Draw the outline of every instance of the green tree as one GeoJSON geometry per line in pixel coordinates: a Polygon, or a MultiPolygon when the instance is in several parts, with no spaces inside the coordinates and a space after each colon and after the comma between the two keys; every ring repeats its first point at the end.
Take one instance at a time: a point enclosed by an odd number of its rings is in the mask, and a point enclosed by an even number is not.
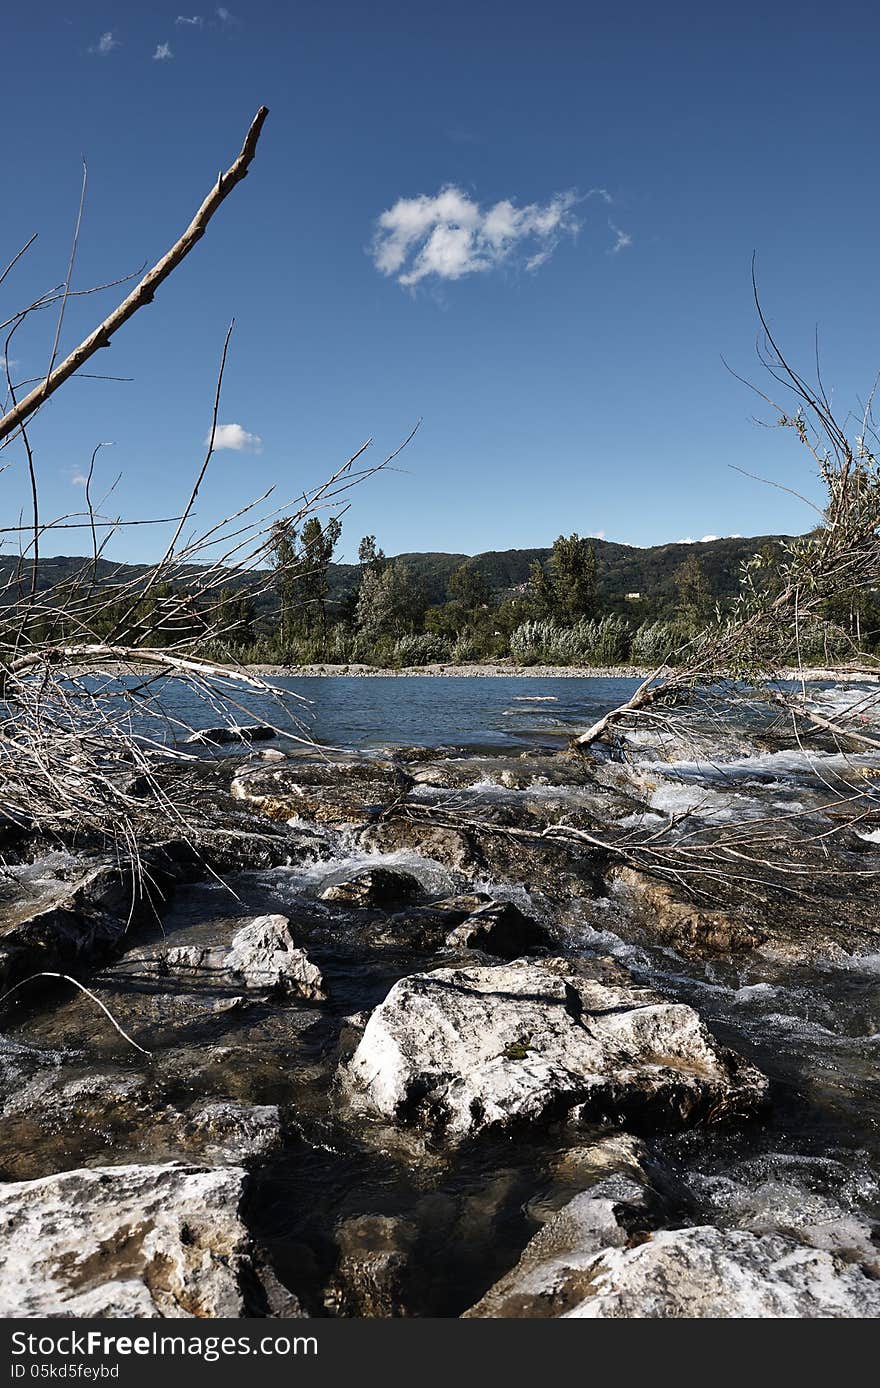
{"type": "Polygon", "coordinates": [[[448,585],[448,598],[468,611],[472,612],[488,603],[491,595],[489,587],[483,575],[470,564],[465,561],[451,575],[448,585]]]}
{"type": "Polygon", "coordinates": [[[560,535],[554,543],[549,563],[557,613],[563,620],[571,622],[594,616],[596,608],[596,559],[594,547],[590,540],[573,533],[568,537],[560,535]]]}
{"type": "Polygon", "coordinates": [[[363,537],[359,545],[358,554],[358,560],[363,570],[378,570],[385,567],[387,560],[383,550],[377,546],[375,535],[368,535],[363,537]]]}
{"type": "Polygon", "coordinates": [[[411,632],[421,619],[425,606],[423,597],[409,567],[402,560],[394,560],[379,568],[368,568],[363,575],[356,610],[356,625],[367,638],[375,641],[383,637],[396,638],[411,632]]]}
{"type": "Polygon", "coordinates": [[[555,588],[553,581],[547,570],[537,559],[530,564],[529,579],[529,593],[534,614],[540,619],[552,619],[556,614],[557,606],[555,588]]]}
{"type": "Polygon", "coordinates": [[[290,521],[280,521],[274,526],[272,534],[272,555],[278,576],[281,605],[281,640],[284,647],[297,637],[309,637],[319,632],[326,646],[327,628],[328,569],[343,528],[338,518],[332,517],[323,525],[317,517],[309,517],[299,533],[290,521]]]}
{"type": "Polygon", "coordinates": [[[677,610],[684,620],[697,627],[704,627],[712,616],[713,602],[704,564],[695,550],[691,549],[684,561],[678,566],[673,577],[677,596],[677,610]]]}

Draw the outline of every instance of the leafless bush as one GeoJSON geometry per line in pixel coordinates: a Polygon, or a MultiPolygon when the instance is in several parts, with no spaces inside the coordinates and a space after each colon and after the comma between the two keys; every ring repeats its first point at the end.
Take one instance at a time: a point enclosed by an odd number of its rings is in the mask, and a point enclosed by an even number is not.
{"type": "MultiPolygon", "coordinates": [[[[249,171],[267,112],[261,107],[232,166],[220,175],[182,236],[91,334],[59,362],[63,314],[71,297],[109,286],[76,291],[72,284],[82,210],[81,202],[65,281],[5,318],[6,398],[0,423],[0,451],[16,444],[30,484],[31,519],[0,531],[19,551],[0,582],[0,823],[66,836],[74,830],[109,840],[136,862],[139,835],[146,818],[160,814],[178,834],[191,824],[195,808],[161,772],[169,757],[187,758],[180,744],[193,727],[166,697],[168,678],[181,681],[226,724],[249,714],[249,699],[275,703],[287,735],[292,737],[291,698],[234,660],[228,614],[228,592],[254,602],[276,581],[269,564],[278,519],[293,527],[320,508],[342,509],[351,488],[391,460],[368,466],[363,459],[369,440],[323,483],[280,505],[272,489],[211,526],[197,527],[196,504],[211,465],[232,327],[227,331],[217,377],[207,449],[188,494],[176,515],[132,520],[113,515],[93,494],[97,444],[86,481],[84,511],[47,519],[41,512],[39,478],[28,430],[48,399],[110,341],[114,333],[145,305],[201,238],[218,207],[249,171]],[[57,315],[48,369],[37,382],[15,383],[9,362],[16,333],[32,316],[50,310],[57,315]],[[109,542],[131,525],[163,526],[168,536],[158,560],[141,573],[102,562],[109,542]],[[90,553],[74,576],[53,583],[41,558],[62,530],[86,538],[90,553]],[[221,659],[204,659],[204,650],[221,653],[221,659]]],[[[32,237],[0,275],[0,285],[9,280],[32,244],[32,237]]]]}

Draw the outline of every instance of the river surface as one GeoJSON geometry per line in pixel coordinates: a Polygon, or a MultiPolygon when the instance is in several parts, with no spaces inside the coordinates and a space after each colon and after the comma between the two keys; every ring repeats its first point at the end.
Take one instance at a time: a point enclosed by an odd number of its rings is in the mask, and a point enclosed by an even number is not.
{"type": "MultiPolygon", "coordinates": [[[[639,679],[599,678],[475,677],[451,678],[420,676],[333,677],[275,677],[266,681],[283,693],[278,701],[252,691],[235,693],[241,706],[230,710],[232,721],[263,721],[331,747],[365,750],[385,746],[452,746],[500,750],[528,746],[556,746],[577,727],[584,727],[628,698],[639,685],[639,679]]],[[[167,739],[178,740],[188,728],[201,729],[221,723],[216,701],[184,682],[168,679],[153,683],[168,718],[167,739]]],[[[100,683],[92,678],[88,687],[98,689],[100,683]]]]}

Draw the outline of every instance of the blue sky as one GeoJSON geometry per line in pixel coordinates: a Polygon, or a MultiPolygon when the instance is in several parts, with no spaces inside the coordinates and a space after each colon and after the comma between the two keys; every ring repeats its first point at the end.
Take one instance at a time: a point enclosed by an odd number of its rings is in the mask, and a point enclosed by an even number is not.
{"type": "MultiPolygon", "coordinates": [[[[220,211],[195,253],[93,367],[134,382],[70,381],[32,427],[45,514],[81,506],[80,478],[98,440],[114,441],[99,457],[99,485],[123,474],[110,509],[136,517],[173,512],[200,462],[226,323],[237,318],[220,418],[260,443],[217,453],[198,517],[207,523],[275,481],[282,499],[318,481],[372,434],[377,454],[393,449],[420,416],[424,423],[399,466],[358,490],[344,525],[344,556],[354,558],[361,534],[374,531],[385,549],[477,550],[547,544],[572,529],[642,546],[684,537],[806,529],[813,513],[784,492],[747,480],[732,465],[816,494],[806,456],[790,435],[754,426],[755,399],[725,371],[720,356],[760,383],[748,267],[755,248],[765,307],[795,361],[809,366],[818,323],[826,379],[842,412],[863,397],[880,362],[877,302],[876,57],[880,20],[869,4],[805,5],[630,4],[623,10],[566,0],[252,4],[222,11],[189,0],[182,15],[173,4],[46,4],[9,14],[4,25],[5,150],[1,261],[37,229],[40,238],[1,292],[0,316],[63,277],[85,155],[89,191],[74,282],[83,287],[155,260],[185,225],[262,102],[271,112],[251,174],[220,211]]],[[[19,378],[44,370],[55,325],[44,315],[9,351],[19,378]]],[[[66,316],[62,346],[71,347],[113,300],[78,299],[66,316]]],[[[143,529],[119,537],[115,556],[146,560],[159,548],[159,532],[143,529]]],[[[3,476],[9,525],[25,498],[21,460],[3,476]]]]}

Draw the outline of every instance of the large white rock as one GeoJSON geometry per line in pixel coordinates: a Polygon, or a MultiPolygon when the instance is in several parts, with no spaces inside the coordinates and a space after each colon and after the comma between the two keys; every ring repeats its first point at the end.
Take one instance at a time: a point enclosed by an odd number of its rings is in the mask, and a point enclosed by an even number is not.
{"type": "Polygon", "coordinates": [[[880,1284],[855,1265],[846,1263],[825,1251],[810,1248],[778,1235],[760,1235],[705,1226],[657,1233],[650,1240],[631,1248],[608,1248],[581,1267],[585,1298],[565,1315],[574,1318],[872,1318],[880,1317],[880,1284]]]}
{"type": "Polygon", "coordinates": [[[238,1317],[252,1313],[261,1288],[249,1236],[238,1212],[247,1173],[236,1167],[213,1169],[167,1165],[131,1165],[70,1171],[37,1180],[0,1184],[0,1315],[4,1317],[238,1317]]]}
{"type": "Polygon", "coordinates": [[[283,995],[294,994],[313,1000],[326,999],[322,974],[303,949],[295,944],[287,916],[270,914],[255,918],[236,932],[229,946],[178,946],[165,950],[160,961],[163,969],[228,978],[246,988],[268,991],[283,995]]]}
{"type": "Polygon", "coordinates": [[[717,1043],[690,1006],[666,1001],[605,961],[580,962],[558,959],[536,963],[523,960],[504,966],[443,969],[403,978],[373,1013],[342,1079],[354,1106],[451,1142],[521,1122],[535,1123],[577,1109],[582,1117],[620,1120],[634,1117],[661,1125],[751,1109],[765,1097],[766,1079],[752,1066],[717,1043]]]}

